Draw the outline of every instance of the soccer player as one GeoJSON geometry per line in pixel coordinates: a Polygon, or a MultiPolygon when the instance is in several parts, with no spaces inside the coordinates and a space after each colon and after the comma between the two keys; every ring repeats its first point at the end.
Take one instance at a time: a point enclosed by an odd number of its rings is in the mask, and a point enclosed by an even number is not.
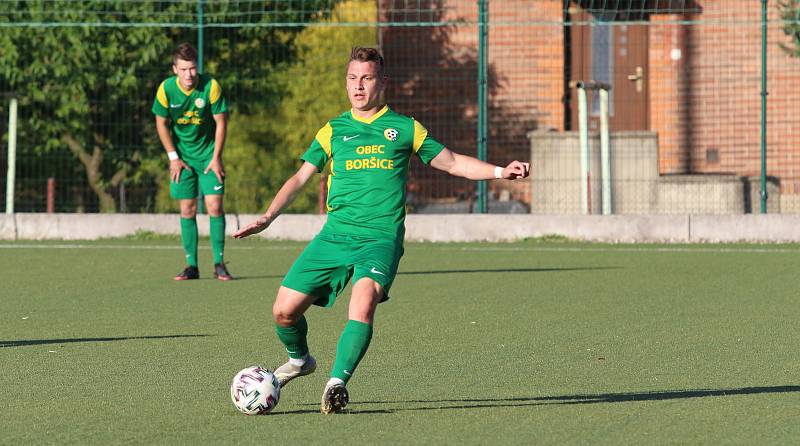
{"type": "Polygon", "coordinates": [[[214,278],[225,281],[233,279],[227,270],[224,260],[225,220],[223,205],[225,172],[222,159],[227,127],[227,105],[219,83],[209,75],[197,73],[197,50],[187,42],[178,46],[173,55],[173,71],[175,75],[163,81],[158,88],[152,109],[155,116],[157,132],[170,161],[170,197],[179,200],[181,235],[187,267],[173,279],[178,280],[199,279],[197,252],[198,248],[198,232],[196,220],[198,189],[202,192],[210,221],[210,236],[214,266],[214,278]]]}
{"type": "Polygon", "coordinates": [[[263,231],[268,227],[315,173],[331,162],[331,173],[328,180],[327,221],[320,233],[312,240],[287,273],[278,292],[273,308],[276,331],[289,356],[289,361],[276,369],[275,374],[282,386],[295,378],[313,373],[317,365],[307,343],[308,324],[303,314],[312,304],[329,308],[350,280],[354,282],[348,310],[348,320],[339,338],[330,378],[324,389],[321,404],[321,413],[342,412],[349,400],[347,385],[370,344],[377,303],[387,300],[403,251],[406,186],[410,157],[415,154],[425,163],[453,175],[474,180],[526,178],[529,174],[529,163],[514,161],[504,167],[495,166],[472,157],[454,153],[429,136],[427,130],[415,119],[393,112],[382,100],[388,79],[385,73],[383,56],[375,48],[357,48],[352,50],[346,73],[346,87],[352,109],[331,120],[317,132],[316,137],[301,158],[304,162],[297,172],[285,182],[263,215],[234,234],[238,239],[263,231]]]}

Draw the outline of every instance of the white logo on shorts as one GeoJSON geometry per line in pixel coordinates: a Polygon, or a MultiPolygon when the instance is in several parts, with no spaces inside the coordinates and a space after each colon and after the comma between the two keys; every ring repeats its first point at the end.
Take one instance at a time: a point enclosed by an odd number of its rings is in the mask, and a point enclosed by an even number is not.
{"type": "Polygon", "coordinates": [[[214,190],[217,191],[221,190],[224,186],[222,185],[218,185],[213,187],[214,190]]]}
{"type": "Polygon", "coordinates": [[[374,267],[371,267],[373,268],[369,271],[372,273],[381,275],[385,275],[385,274],[379,271],[374,267]]]}

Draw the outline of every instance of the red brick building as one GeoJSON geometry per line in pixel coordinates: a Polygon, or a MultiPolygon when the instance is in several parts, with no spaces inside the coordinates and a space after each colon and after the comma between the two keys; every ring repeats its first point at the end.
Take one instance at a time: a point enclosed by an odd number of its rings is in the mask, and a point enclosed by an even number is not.
{"type": "MultiPolygon", "coordinates": [[[[563,0],[489,0],[489,69],[490,73],[489,160],[498,163],[529,156],[530,144],[526,135],[533,130],[571,131],[577,129],[577,102],[569,81],[603,81],[611,84],[610,131],[647,130],[658,134],[658,169],[660,174],[733,174],[745,177],[760,175],[761,63],[761,3],[750,0],[732,0],[665,2],[571,2],[566,12],[563,0]],[[590,9],[594,4],[630,4],[622,9],[590,9]]],[[[393,82],[389,99],[397,110],[414,114],[438,138],[457,151],[475,154],[477,127],[477,2],[472,0],[430,0],[418,2],[380,0],[380,21],[398,25],[382,28],[380,43],[386,53],[393,82]]],[[[791,56],[780,46],[791,43],[783,31],[777,6],[771,1],[767,42],[768,71],[767,146],[767,173],[780,184],[780,212],[800,212],[800,127],[794,122],[800,103],[800,58],[791,56]]],[[[424,194],[470,197],[475,186],[421,169],[414,170],[424,194]]],[[[530,187],[516,185],[511,196],[530,204],[530,187]]],[[[590,129],[597,129],[597,102],[589,95],[590,129]]],[[[498,182],[493,187],[511,187],[498,182]]]]}

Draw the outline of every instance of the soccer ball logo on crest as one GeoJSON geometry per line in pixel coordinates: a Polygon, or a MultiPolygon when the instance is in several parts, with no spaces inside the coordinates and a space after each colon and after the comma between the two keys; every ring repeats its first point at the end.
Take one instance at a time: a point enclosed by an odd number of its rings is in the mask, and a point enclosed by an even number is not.
{"type": "Polygon", "coordinates": [[[271,371],[260,366],[251,366],[240,371],[234,378],[232,382],[230,392],[233,403],[238,410],[248,415],[260,415],[269,413],[278,403],[280,396],[280,386],[278,381],[271,371]]]}
{"type": "Polygon", "coordinates": [[[399,134],[397,130],[392,128],[387,128],[384,132],[384,137],[388,140],[393,142],[397,140],[399,134]]]}

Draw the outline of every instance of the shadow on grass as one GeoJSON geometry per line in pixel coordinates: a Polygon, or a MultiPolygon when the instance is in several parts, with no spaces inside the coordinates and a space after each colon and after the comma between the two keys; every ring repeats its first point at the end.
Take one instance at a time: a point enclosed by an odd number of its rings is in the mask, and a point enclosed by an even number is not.
{"type": "Polygon", "coordinates": [[[11,341],[6,341],[0,340],[0,348],[20,347],[25,346],[53,344],[79,343],[86,342],[108,342],[115,341],[138,340],[164,339],[198,337],[206,337],[214,335],[202,334],[184,334],[181,335],[146,336],[112,337],[84,338],[54,339],[15,340],[11,341]]]}
{"type": "MultiPolygon", "coordinates": [[[[764,386],[727,389],[705,389],[674,391],[640,392],[597,394],[588,394],[553,396],[505,398],[427,400],[365,401],[351,403],[351,410],[347,410],[346,414],[386,414],[398,412],[458,409],[458,410],[509,407],[612,403],[618,403],[671,400],[712,397],[800,392],[800,386],[764,386]],[[421,404],[421,406],[378,409],[368,409],[352,408],[352,406],[371,405],[396,405],[421,404]]],[[[274,415],[317,413],[319,410],[301,410],[277,412],[274,415]]],[[[312,403],[306,403],[300,405],[312,405],[312,403]]]]}
{"type": "Polygon", "coordinates": [[[577,267],[573,268],[508,268],[486,269],[487,268],[473,269],[445,270],[421,271],[410,271],[398,272],[397,275],[416,275],[439,274],[475,273],[504,273],[527,272],[556,272],[579,271],[610,270],[623,269],[620,267],[577,267]]]}
{"type": "MultiPolygon", "coordinates": [[[[234,275],[234,281],[246,280],[269,279],[282,279],[286,276],[282,274],[280,275],[258,275],[244,276],[234,275]]],[[[218,279],[210,278],[210,280],[216,280],[218,279]]]]}

